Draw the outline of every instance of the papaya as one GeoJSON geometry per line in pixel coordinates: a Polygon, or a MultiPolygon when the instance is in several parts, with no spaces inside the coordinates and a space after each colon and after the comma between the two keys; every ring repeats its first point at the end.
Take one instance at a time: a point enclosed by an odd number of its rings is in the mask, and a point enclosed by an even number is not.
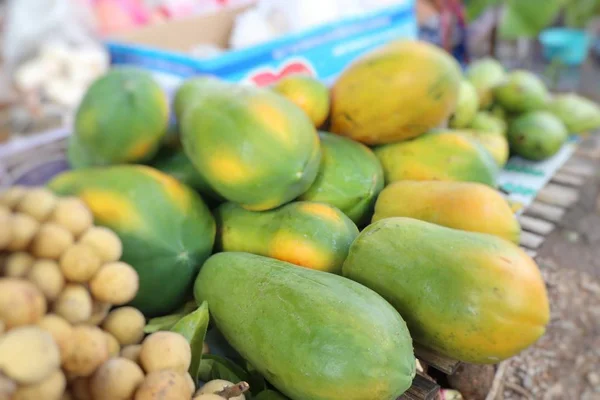
{"type": "Polygon", "coordinates": [[[276,82],[272,87],[272,89],[290,100],[305,112],[309,117],[315,127],[317,128],[323,125],[329,114],[330,108],[330,99],[328,87],[318,80],[310,76],[298,74],[285,77],[276,82]]]}
{"type": "Polygon", "coordinates": [[[413,140],[385,145],[375,148],[375,153],[382,164],[386,183],[402,180],[439,180],[479,182],[491,186],[495,186],[499,167],[487,150],[474,140],[453,132],[439,132],[433,131],[413,140]]]}
{"type": "Polygon", "coordinates": [[[499,133],[506,136],[507,132],[507,124],[503,118],[486,111],[479,111],[471,122],[468,128],[478,131],[490,132],[494,132],[499,133]]]}
{"type": "Polygon", "coordinates": [[[69,140],[68,157],[72,168],[78,168],[147,161],[155,155],[167,131],[169,120],[169,107],[166,95],[148,72],[130,67],[115,67],[92,83],[88,89],[76,111],[74,125],[74,131],[69,140]]]}
{"type": "Polygon", "coordinates": [[[376,203],[373,222],[392,217],[403,217],[412,218],[456,229],[491,234],[519,244],[521,228],[508,202],[495,190],[483,184],[467,182],[431,181],[398,181],[387,186],[380,194],[376,203]]]}
{"type": "Polygon", "coordinates": [[[307,190],[315,180],[320,165],[321,153],[319,138],[313,125],[304,112],[284,97],[268,89],[223,82],[227,90],[209,91],[193,102],[185,112],[181,121],[181,135],[184,151],[198,172],[215,192],[229,201],[237,203],[249,210],[262,211],[272,209],[291,201],[307,190]]]}
{"type": "Polygon", "coordinates": [[[183,116],[184,110],[188,108],[204,95],[209,94],[215,91],[225,90],[229,87],[226,82],[212,76],[196,76],[183,81],[182,83],[177,89],[173,101],[173,106],[174,114],[179,122],[183,116]]]}
{"type": "Polygon", "coordinates": [[[249,211],[233,203],[226,203],[215,209],[215,217],[217,224],[216,251],[240,251],[267,256],[308,268],[340,274],[342,264],[348,252],[350,245],[358,234],[358,228],[348,217],[335,207],[323,203],[299,201],[287,204],[277,209],[261,212],[249,211]]]}
{"type": "Polygon", "coordinates": [[[49,184],[50,189],[61,196],[76,196],[82,199],[92,211],[95,223],[112,229],[121,239],[123,246],[122,260],[135,268],[139,276],[139,292],[131,304],[148,316],[164,315],[182,305],[189,295],[195,278],[201,265],[211,253],[216,229],[214,219],[200,196],[190,188],[171,177],[151,167],[138,165],[120,165],[67,171],[55,177],[49,184]]]}
{"type": "Polygon", "coordinates": [[[467,129],[453,131],[476,141],[484,147],[494,159],[498,166],[502,167],[507,163],[509,156],[509,146],[507,138],[504,135],[492,132],[479,131],[468,129],[467,129]]]}
{"type": "Polygon", "coordinates": [[[380,163],[373,151],[364,145],[347,138],[326,132],[320,132],[322,155],[321,165],[316,179],[311,187],[299,197],[300,200],[321,202],[326,203],[338,208],[360,227],[370,219],[377,195],[383,189],[384,183],[383,171],[380,163]]]}
{"type": "Polygon", "coordinates": [[[343,267],[343,275],[374,290],[393,305],[406,321],[414,341],[445,356],[469,363],[494,364],[515,355],[535,342],[542,336],[549,321],[549,305],[544,281],[535,262],[518,245],[493,235],[457,230],[410,218],[393,217],[377,221],[363,230],[352,246],[343,267]]]}
{"type": "Polygon", "coordinates": [[[279,391],[292,400],[394,400],[409,388],[415,375],[415,363],[410,335],[402,318],[386,301],[370,289],[337,275],[303,268],[278,260],[248,253],[228,252],[213,255],[204,264],[195,282],[194,293],[197,302],[207,301],[215,325],[235,350],[271,383],[279,391]]]}
{"type": "Polygon", "coordinates": [[[594,102],[586,98],[573,93],[566,93],[568,94],[557,95],[553,98],[549,105],[548,109],[564,123],[569,133],[577,134],[584,133],[600,128],[600,107],[594,102]]]}
{"type": "Polygon", "coordinates": [[[547,111],[535,111],[528,113],[522,114],[511,122],[509,126],[508,137],[511,149],[516,154],[526,159],[537,161],[544,160],[556,154],[568,139],[568,132],[565,126],[561,120],[553,114],[547,111]]]}
{"type": "Polygon", "coordinates": [[[506,110],[510,112],[517,113],[539,110],[545,108],[550,99],[550,95],[546,87],[539,77],[530,71],[520,70],[515,70],[508,75],[505,81],[498,85],[494,90],[494,97],[496,102],[506,110]]]}
{"type": "Polygon", "coordinates": [[[155,159],[149,164],[158,170],[171,176],[200,193],[205,200],[214,203],[222,203],[223,199],[217,194],[197,171],[185,153],[181,150],[173,150],[166,148],[161,150],[155,159]]]}
{"type": "Polygon", "coordinates": [[[473,62],[467,69],[465,76],[474,86],[478,95],[481,110],[482,109],[486,109],[493,103],[493,89],[504,80],[506,76],[506,72],[504,68],[497,60],[487,57],[473,62]]]}
{"type": "Polygon", "coordinates": [[[454,58],[443,50],[430,43],[414,40],[402,40],[391,42],[361,57],[342,72],[332,89],[332,105],[331,126],[332,132],[349,137],[357,141],[370,145],[384,144],[416,137],[445,122],[454,111],[458,100],[460,85],[462,80],[460,67],[454,58]]]}
{"type": "Polygon", "coordinates": [[[466,128],[473,120],[479,109],[479,103],[477,91],[471,82],[463,79],[461,82],[456,110],[449,120],[449,126],[453,128],[466,128]]]}

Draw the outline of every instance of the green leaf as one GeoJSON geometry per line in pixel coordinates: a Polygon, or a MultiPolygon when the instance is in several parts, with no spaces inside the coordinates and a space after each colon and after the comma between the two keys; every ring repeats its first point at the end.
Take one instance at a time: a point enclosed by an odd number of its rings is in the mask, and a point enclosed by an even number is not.
{"type": "Polygon", "coordinates": [[[287,400],[288,398],[278,392],[271,390],[267,390],[260,392],[255,398],[255,400],[287,400]]]}
{"type": "Polygon", "coordinates": [[[500,37],[504,39],[516,39],[522,37],[533,37],[539,34],[545,28],[553,22],[558,15],[565,0],[507,0],[504,14],[500,22],[499,31],[500,37]]]}
{"type": "Polygon", "coordinates": [[[503,0],[466,0],[465,2],[466,14],[468,21],[472,21],[478,18],[482,14],[489,8],[496,5],[500,4],[503,0]]]}
{"type": "Polygon", "coordinates": [[[206,382],[216,379],[222,379],[234,383],[244,381],[248,382],[249,378],[248,374],[239,366],[230,360],[211,354],[207,354],[203,356],[198,369],[198,378],[206,382]]]}
{"type": "Polygon", "coordinates": [[[144,332],[148,334],[153,333],[160,330],[164,331],[168,331],[182,318],[187,314],[193,311],[197,308],[197,304],[193,301],[189,301],[180,308],[175,313],[164,316],[152,318],[149,320],[144,328],[144,332]]]}
{"type": "Polygon", "coordinates": [[[202,358],[203,345],[209,322],[209,312],[208,303],[205,301],[193,312],[185,316],[175,323],[169,330],[182,334],[190,344],[192,355],[189,373],[194,379],[198,379],[198,371],[202,358]]]}

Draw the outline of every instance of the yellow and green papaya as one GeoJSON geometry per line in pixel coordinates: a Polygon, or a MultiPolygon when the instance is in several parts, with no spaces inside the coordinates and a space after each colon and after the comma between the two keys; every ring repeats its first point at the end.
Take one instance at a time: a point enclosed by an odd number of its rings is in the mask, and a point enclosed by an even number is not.
{"type": "Polygon", "coordinates": [[[220,195],[229,201],[237,203],[249,210],[263,211],[275,208],[296,198],[308,189],[314,181],[318,172],[321,156],[320,144],[316,130],[304,112],[284,97],[268,89],[222,82],[223,90],[207,92],[197,99],[184,111],[181,123],[181,134],[184,151],[206,182],[220,195]]]}
{"type": "Polygon", "coordinates": [[[335,207],[322,203],[301,201],[293,202],[276,209],[262,212],[249,211],[233,203],[226,203],[215,209],[215,218],[217,222],[216,251],[240,251],[267,256],[307,268],[340,274],[342,264],[347,255],[350,245],[359,233],[357,227],[348,217],[335,207]]]}
{"type": "Polygon", "coordinates": [[[173,101],[173,110],[177,120],[181,120],[183,116],[184,111],[189,108],[199,99],[206,94],[210,94],[214,91],[226,90],[229,86],[228,83],[212,76],[196,76],[183,81],[182,83],[177,89],[173,101]]]}
{"type": "Polygon", "coordinates": [[[370,148],[362,144],[341,136],[325,132],[320,132],[321,146],[323,155],[319,172],[315,181],[309,189],[299,197],[300,200],[313,201],[326,203],[338,208],[354,221],[359,227],[368,222],[372,213],[374,204],[378,194],[383,189],[384,183],[383,171],[379,161],[370,148]]]}
{"type": "Polygon", "coordinates": [[[470,129],[466,129],[462,130],[450,131],[463,135],[476,141],[484,147],[494,159],[498,166],[503,167],[506,165],[509,157],[509,144],[507,139],[504,135],[494,132],[479,131],[470,129]]]}
{"type": "Polygon", "coordinates": [[[194,293],[196,301],[200,304],[205,300],[209,305],[212,320],[229,343],[279,391],[294,400],[395,400],[410,387],[415,373],[415,360],[410,336],[402,317],[382,298],[370,289],[337,275],[298,267],[275,259],[246,253],[228,252],[213,255],[204,264],[195,282],[194,293]]]}
{"type": "Polygon", "coordinates": [[[460,68],[456,60],[442,49],[424,41],[410,40],[398,40],[383,46],[360,58],[342,72],[332,89],[332,105],[331,126],[332,132],[346,136],[369,145],[375,145],[389,143],[416,137],[441,124],[454,112],[457,104],[462,77],[460,68]]]}
{"type": "Polygon", "coordinates": [[[383,167],[386,183],[402,180],[430,180],[469,181],[482,183],[491,186],[495,186],[499,167],[487,150],[474,140],[453,132],[442,132],[432,131],[416,139],[380,146],[374,150],[383,167]]]}
{"type": "Polygon", "coordinates": [[[352,246],[343,267],[343,275],[376,291],[392,304],[405,319],[414,341],[441,354],[464,362],[490,364],[512,357],[538,340],[544,333],[549,320],[549,305],[544,281],[537,265],[524,251],[515,244],[493,235],[457,230],[410,218],[394,217],[377,221],[363,230],[352,246]]]}
{"type": "Polygon", "coordinates": [[[169,120],[169,107],[166,95],[158,84],[152,78],[150,74],[142,70],[129,67],[116,67],[92,83],[83,98],[75,114],[74,129],[73,135],[69,138],[68,159],[72,168],[81,168],[89,166],[143,162],[154,156],[166,134],[169,120]]]}
{"type": "Polygon", "coordinates": [[[521,228],[508,202],[495,190],[483,184],[468,182],[434,181],[398,181],[387,186],[380,194],[376,203],[372,222],[391,217],[405,217],[417,219],[456,229],[492,234],[519,244],[521,228]]]}
{"type": "Polygon", "coordinates": [[[80,197],[92,211],[95,223],[112,229],[120,238],[123,244],[122,260],[135,268],[139,276],[139,291],[132,304],[148,316],[154,316],[167,314],[183,304],[190,292],[194,280],[202,264],[211,255],[215,233],[215,223],[213,217],[200,196],[191,189],[173,178],[151,167],[135,165],[115,166],[91,168],[65,172],[54,178],[49,184],[50,189],[60,195],[80,197]]]}
{"type": "Polygon", "coordinates": [[[318,80],[310,76],[300,74],[296,74],[282,78],[273,85],[272,89],[287,98],[303,110],[309,117],[316,128],[321,127],[329,115],[330,107],[330,97],[328,87],[318,80]]]}

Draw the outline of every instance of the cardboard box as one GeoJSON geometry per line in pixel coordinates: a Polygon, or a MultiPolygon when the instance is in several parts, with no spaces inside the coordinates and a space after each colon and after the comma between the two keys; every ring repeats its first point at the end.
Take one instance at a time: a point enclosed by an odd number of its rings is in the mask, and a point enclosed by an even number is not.
{"type": "Polygon", "coordinates": [[[163,24],[145,27],[114,38],[107,43],[113,64],[135,65],[152,71],[167,88],[175,85],[182,79],[193,75],[210,74],[229,81],[246,82],[262,85],[268,84],[288,74],[300,72],[308,73],[329,84],[356,57],[380,45],[397,38],[416,38],[418,30],[415,12],[415,0],[399,0],[395,6],[357,17],[316,27],[304,32],[286,35],[270,42],[248,48],[230,51],[210,59],[193,58],[188,53],[191,48],[200,44],[215,44],[225,48],[237,14],[246,8],[224,10],[214,14],[175,20],[163,24]]]}

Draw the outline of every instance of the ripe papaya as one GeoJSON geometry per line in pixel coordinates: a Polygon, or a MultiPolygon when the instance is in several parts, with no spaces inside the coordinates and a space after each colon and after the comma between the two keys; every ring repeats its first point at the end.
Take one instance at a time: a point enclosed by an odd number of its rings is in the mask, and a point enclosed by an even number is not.
{"type": "Polygon", "coordinates": [[[90,166],[140,162],[149,160],[157,151],[167,131],[169,119],[169,107],[166,95],[148,72],[129,67],[115,67],[92,83],[83,98],[75,114],[74,129],[68,148],[68,158],[73,168],[80,168],[90,166]]]}
{"type": "Polygon", "coordinates": [[[600,128],[600,107],[595,102],[574,93],[568,93],[555,96],[549,105],[548,109],[563,121],[569,132],[574,134],[585,133],[600,128]]]}
{"type": "Polygon", "coordinates": [[[240,204],[246,209],[260,211],[273,209],[294,199],[307,190],[314,181],[318,172],[321,156],[320,144],[316,130],[304,112],[284,97],[268,89],[224,83],[228,88],[218,91],[209,91],[192,103],[184,113],[181,123],[182,144],[185,152],[199,173],[214,190],[225,199],[240,204]]]}
{"type": "Polygon", "coordinates": [[[312,186],[298,198],[302,200],[327,203],[338,208],[343,212],[360,227],[369,220],[372,213],[374,204],[377,196],[384,186],[383,170],[379,161],[370,148],[350,139],[326,132],[320,132],[322,155],[321,165],[316,179],[312,186]]]}
{"type": "Polygon", "coordinates": [[[487,150],[474,140],[453,132],[441,132],[434,131],[413,140],[385,145],[376,148],[375,153],[383,167],[386,183],[402,180],[442,180],[479,182],[491,186],[495,186],[499,167],[487,150]]]}
{"type": "Polygon", "coordinates": [[[151,167],[135,165],[122,165],[69,171],[56,176],[49,184],[50,189],[60,195],[79,196],[92,211],[96,224],[111,228],[120,238],[123,244],[122,260],[133,266],[139,274],[139,291],[132,304],[148,316],[164,315],[174,310],[185,301],[201,265],[211,253],[214,241],[215,223],[210,212],[199,195],[175,179],[151,167]]]}
{"type": "Polygon", "coordinates": [[[504,135],[493,132],[479,131],[468,129],[459,130],[452,131],[476,141],[484,147],[494,159],[499,166],[502,167],[507,163],[509,156],[509,144],[507,139],[504,135]]]}
{"type": "Polygon", "coordinates": [[[343,275],[378,292],[394,306],[406,321],[414,341],[451,358],[470,363],[493,364],[513,356],[532,344],[542,336],[549,321],[549,305],[544,281],[535,262],[517,245],[493,235],[457,230],[410,218],[394,217],[378,221],[363,230],[351,247],[349,255],[343,266],[343,275]]]}
{"type": "Polygon", "coordinates": [[[546,87],[540,78],[532,72],[524,70],[515,70],[508,75],[505,81],[498,85],[494,90],[495,101],[506,110],[510,112],[517,113],[539,110],[546,107],[550,99],[550,95],[546,87]]]}
{"type": "Polygon", "coordinates": [[[481,109],[485,109],[491,105],[493,100],[493,90],[496,86],[504,81],[506,74],[504,67],[496,60],[488,57],[473,62],[468,68],[466,72],[466,77],[474,86],[478,94],[481,109]]]}
{"type": "Polygon", "coordinates": [[[556,154],[568,139],[568,132],[565,126],[561,120],[553,114],[548,111],[535,111],[523,114],[511,121],[509,126],[508,137],[510,146],[514,153],[522,157],[530,160],[539,161],[544,160],[556,154]]]}
{"type": "Polygon", "coordinates": [[[216,249],[220,251],[240,251],[267,256],[308,268],[340,274],[342,264],[347,255],[350,245],[359,233],[357,227],[348,217],[335,207],[322,203],[301,201],[289,203],[277,209],[262,212],[248,211],[233,203],[225,203],[214,210],[217,224],[216,249]]]}
{"type": "Polygon", "coordinates": [[[449,126],[453,128],[466,128],[473,120],[479,109],[479,103],[477,91],[471,82],[463,79],[461,82],[456,109],[449,121],[449,126]]]}
{"type": "Polygon", "coordinates": [[[456,229],[492,234],[519,244],[521,228],[508,202],[495,190],[485,185],[469,182],[427,181],[398,181],[387,186],[380,194],[376,203],[373,222],[390,217],[405,217],[417,219],[456,229]]]}
{"type": "Polygon", "coordinates": [[[370,145],[390,143],[415,137],[441,124],[454,112],[458,99],[460,84],[462,79],[459,65],[453,57],[434,45],[423,41],[401,40],[383,46],[360,58],[343,71],[332,90],[332,105],[331,128],[333,132],[370,145]]]}
{"type": "Polygon", "coordinates": [[[294,400],[394,400],[410,387],[415,373],[415,362],[410,335],[402,318],[387,302],[370,289],[337,275],[298,267],[282,261],[247,253],[227,252],[213,255],[206,262],[196,280],[194,290],[196,301],[208,301],[213,322],[230,344],[280,392],[294,400]]]}
{"type": "Polygon", "coordinates": [[[318,80],[310,76],[297,74],[285,77],[276,82],[272,87],[272,89],[287,98],[303,110],[309,117],[315,127],[317,128],[323,125],[329,114],[330,108],[330,99],[328,87],[318,80]]]}

